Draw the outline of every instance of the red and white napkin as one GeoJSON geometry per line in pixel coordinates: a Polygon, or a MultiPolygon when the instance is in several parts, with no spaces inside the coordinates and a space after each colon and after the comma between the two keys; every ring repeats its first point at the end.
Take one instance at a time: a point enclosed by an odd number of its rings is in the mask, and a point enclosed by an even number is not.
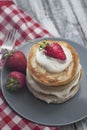
{"type": "MultiPolygon", "coordinates": [[[[51,36],[51,35],[48,31],[44,29],[34,20],[31,17],[18,7],[16,6],[18,5],[14,4],[12,0],[0,0],[0,47],[3,44],[4,38],[8,31],[14,28],[18,29],[18,35],[17,40],[15,46],[17,46],[21,44],[26,40],[26,41],[31,40],[37,38],[51,36]]],[[[6,103],[2,93],[0,89],[0,130],[33,130],[58,130],[58,128],[56,127],[50,127],[36,124],[23,118],[12,110],[7,103],[6,103]]]]}
{"type": "Polygon", "coordinates": [[[25,40],[31,40],[36,38],[45,37],[51,35],[48,31],[44,29],[34,20],[27,14],[22,10],[15,5],[11,0],[9,2],[9,0],[7,1],[3,0],[5,1],[0,1],[0,45],[2,44],[5,36],[8,30],[13,29],[11,28],[15,28],[18,29],[19,33],[17,40],[17,41],[16,45],[20,44],[25,40]]]}

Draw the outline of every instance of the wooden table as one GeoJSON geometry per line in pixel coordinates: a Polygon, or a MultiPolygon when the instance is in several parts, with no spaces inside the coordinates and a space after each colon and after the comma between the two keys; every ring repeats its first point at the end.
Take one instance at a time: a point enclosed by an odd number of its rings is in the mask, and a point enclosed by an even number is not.
{"type": "MultiPolygon", "coordinates": [[[[81,44],[86,47],[87,47],[87,0],[15,0],[16,3],[31,16],[39,22],[42,26],[43,27],[47,29],[53,36],[61,37],[70,39],[74,39],[72,40],[75,41],[79,44],[81,44]]],[[[87,130],[87,118],[84,119],[78,122],[71,125],[64,126],[59,129],[62,130],[87,130]]]]}

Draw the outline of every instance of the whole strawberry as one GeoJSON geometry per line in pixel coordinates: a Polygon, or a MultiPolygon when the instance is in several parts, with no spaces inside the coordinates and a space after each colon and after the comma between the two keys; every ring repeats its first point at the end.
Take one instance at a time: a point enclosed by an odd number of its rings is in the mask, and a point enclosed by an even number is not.
{"type": "Polygon", "coordinates": [[[51,44],[44,42],[40,47],[40,49],[44,49],[45,56],[46,54],[47,56],[61,60],[66,60],[66,56],[64,52],[62,46],[61,48],[61,44],[60,46],[57,42],[52,42],[51,44]]]}
{"type": "Polygon", "coordinates": [[[17,71],[21,72],[25,74],[26,73],[26,69],[27,63],[26,58],[23,52],[21,51],[13,51],[6,55],[7,57],[6,63],[7,67],[11,69],[13,71],[17,71]]]}
{"type": "Polygon", "coordinates": [[[20,72],[14,71],[13,71],[9,73],[8,76],[6,84],[6,88],[11,91],[15,91],[22,88],[26,86],[26,78],[24,74],[20,72]]]}

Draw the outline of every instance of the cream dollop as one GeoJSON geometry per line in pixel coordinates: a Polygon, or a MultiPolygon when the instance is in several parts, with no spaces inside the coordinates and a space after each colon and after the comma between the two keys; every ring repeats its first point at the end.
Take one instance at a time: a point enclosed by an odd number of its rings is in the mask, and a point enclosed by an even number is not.
{"type": "Polygon", "coordinates": [[[39,64],[49,72],[54,73],[56,73],[61,72],[66,69],[71,62],[72,60],[72,54],[71,53],[66,47],[62,46],[63,50],[64,51],[66,56],[66,60],[62,61],[64,60],[58,60],[58,59],[47,56],[44,54],[43,50],[40,51],[39,49],[37,50],[36,55],[36,59],[39,64]]]}

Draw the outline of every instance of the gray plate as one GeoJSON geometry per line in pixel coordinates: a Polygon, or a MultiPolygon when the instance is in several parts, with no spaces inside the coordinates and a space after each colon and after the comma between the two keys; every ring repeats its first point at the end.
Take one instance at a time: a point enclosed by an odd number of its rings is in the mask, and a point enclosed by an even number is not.
{"type": "MultiPolygon", "coordinates": [[[[79,55],[81,60],[81,64],[83,69],[83,74],[82,79],[80,83],[80,88],[78,92],[73,98],[66,102],[61,104],[48,104],[35,98],[26,88],[19,92],[14,92],[12,93],[6,90],[8,89],[5,88],[5,84],[7,77],[8,72],[9,74],[9,70],[8,70],[5,65],[4,67],[1,74],[1,86],[2,92],[7,102],[13,110],[17,112],[18,114],[27,119],[34,122],[45,125],[53,126],[57,126],[69,124],[76,122],[86,117],[87,117],[87,50],[81,46],[72,41],[63,39],[53,38],[49,38],[55,40],[60,40],[69,42],[77,51],[79,55]]],[[[33,41],[29,43],[27,43],[19,48],[19,50],[22,50],[26,56],[28,52],[30,47],[34,44],[43,39],[38,39],[33,41]]],[[[45,39],[47,39],[46,37],[45,39]]]]}

